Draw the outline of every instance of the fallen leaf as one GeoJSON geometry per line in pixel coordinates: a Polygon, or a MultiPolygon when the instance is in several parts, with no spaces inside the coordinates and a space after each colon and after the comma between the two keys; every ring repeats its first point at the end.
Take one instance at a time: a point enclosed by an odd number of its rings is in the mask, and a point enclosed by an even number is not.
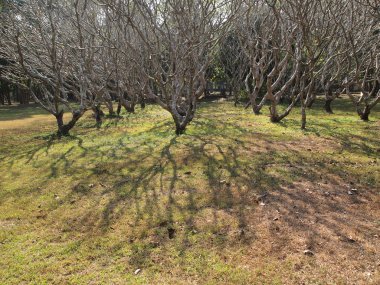
{"type": "Polygon", "coordinates": [[[314,252],[310,250],[304,250],[304,254],[308,256],[314,256],[314,252]]]}

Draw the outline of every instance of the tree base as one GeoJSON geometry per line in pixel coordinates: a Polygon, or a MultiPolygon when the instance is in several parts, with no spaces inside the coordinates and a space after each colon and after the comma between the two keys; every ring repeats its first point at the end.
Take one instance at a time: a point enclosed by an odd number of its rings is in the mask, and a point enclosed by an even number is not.
{"type": "Polygon", "coordinates": [[[364,113],[360,114],[361,121],[362,120],[366,122],[370,121],[369,120],[369,115],[371,114],[367,113],[364,113]]]}
{"type": "Polygon", "coordinates": [[[176,130],[176,135],[181,135],[185,133],[186,129],[187,128],[181,127],[177,127],[176,130]]]}
{"type": "Polygon", "coordinates": [[[333,101],[332,99],[327,99],[325,102],[325,109],[326,113],[331,114],[333,114],[333,111],[331,105],[333,101]]]}

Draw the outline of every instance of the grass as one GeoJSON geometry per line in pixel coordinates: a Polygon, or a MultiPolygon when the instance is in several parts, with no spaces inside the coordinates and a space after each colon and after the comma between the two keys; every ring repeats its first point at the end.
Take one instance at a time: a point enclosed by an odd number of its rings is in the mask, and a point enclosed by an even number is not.
{"type": "Polygon", "coordinates": [[[380,284],[380,252],[379,244],[380,226],[380,164],[380,115],[379,108],[374,111],[369,123],[361,122],[348,101],[342,100],[335,107],[335,115],[327,115],[322,110],[320,101],[308,114],[308,130],[301,132],[299,110],[295,111],[279,125],[270,123],[267,114],[256,116],[227,102],[202,103],[196,117],[184,135],[177,137],[169,115],[156,106],[150,106],[132,115],[123,114],[122,118],[106,119],[100,129],[96,129],[94,120],[89,117],[82,119],[69,137],[58,141],[49,139],[55,130],[54,118],[37,107],[0,107],[0,284],[380,284]],[[305,255],[304,250],[312,250],[314,256],[305,255]]]}

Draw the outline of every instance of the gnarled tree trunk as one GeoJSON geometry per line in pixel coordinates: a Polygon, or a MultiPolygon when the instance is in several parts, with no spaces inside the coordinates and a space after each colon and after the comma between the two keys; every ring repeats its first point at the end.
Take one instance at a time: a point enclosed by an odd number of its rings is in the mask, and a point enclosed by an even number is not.
{"type": "Polygon", "coordinates": [[[361,120],[365,121],[369,121],[369,117],[371,110],[367,104],[364,109],[360,111],[358,111],[359,117],[360,115],[361,120]]]}
{"type": "Polygon", "coordinates": [[[97,126],[100,126],[102,123],[102,117],[104,116],[104,112],[101,110],[100,105],[95,105],[93,108],[94,115],[96,122],[97,126]]]}
{"type": "Polygon", "coordinates": [[[66,124],[64,124],[63,118],[64,112],[63,110],[56,114],[55,115],[57,121],[58,129],[57,133],[58,137],[67,136],[71,135],[69,134],[70,130],[74,127],[78,120],[82,117],[85,112],[85,110],[76,110],[72,112],[72,117],[70,121],[66,124]]]}
{"type": "Polygon", "coordinates": [[[196,108],[195,104],[191,103],[190,103],[188,107],[184,110],[180,109],[177,105],[172,105],[169,111],[171,113],[176,126],[176,135],[180,135],[184,133],[188,124],[193,120],[195,113],[196,108]]]}

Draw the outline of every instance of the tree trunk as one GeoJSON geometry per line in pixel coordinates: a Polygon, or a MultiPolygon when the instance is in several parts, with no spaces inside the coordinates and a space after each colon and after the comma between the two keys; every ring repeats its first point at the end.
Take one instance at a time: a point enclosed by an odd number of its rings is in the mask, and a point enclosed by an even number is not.
{"type": "Polygon", "coordinates": [[[270,98],[271,104],[270,108],[269,106],[270,112],[270,118],[271,122],[276,123],[280,121],[277,110],[277,105],[274,98],[272,98],[271,100],[270,98]]]}
{"type": "Polygon", "coordinates": [[[10,84],[4,81],[0,81],[0,86],[1,84],[0,91],[0,101],[2,105],[5,105],[5,101],[7,101],[8,105],[12,105],[11,98],[11,91],[10,84]]]}
{"type": "Polygon", "coordinates": [[[221,91],[220,96],[224,98],[226,97],[226,90],[224,86],[221,88],[221,91]]]}
{"type": "Polygon", "coordinates": [[[234,107],[237,107],[239,104],[239,93],[233,85],[231,84],[229,91],[229,97],[232,97],[233,95],[234,101],[234,107]]]}
{"type": "Polygon", "coordinates": [[[333,101],[334,100],[330,98],[326,98],[325,103],[325,111],[330,114],[333,114],[333,111],[331,105],[333,101]]]}
{"type": "Polygon", "coordinates": [[[359,117],[360,115],[361,120],[366,121],[366,122],[369,121],[369,117],[371,110],[369,106],[367,104],[364,109],[362,111],[358,111],[359,117]]]}
{"type": "Polygon", "coordinates": [[[181,135],[185,133],[186,128],[187,127],[180,124],[177,124],[176,122],[176,135],[181,135]]]}
{"type": "Polygon", "coordinates": [[[302,120],[301,129],[304,130],[306,129],[306,108],[304,104],[301,108],[302,118],[302,120]]]}
{"type": "Polygon", "coordinates": [[[256,115],[260,115],[261,113],[261,107],[257,104],[257,100],[259,93],[259,89],[255,86],[252,92],[249,97],[250,101],[250,105],[252,106],[253,113],[256,115]]]}
{"type": "Polygon", "coordinates": [[[127,99],[122,99],[121,98],[120,103],[128,113],[135,113],[135,107],[137,102],[133,99],[130,101],[125,100],[127,99]]]}
{"type": "Polygon", "coordinates": [[[184,134],[185,131],[188,124],[193,120],[195,112],[195,107],[191,104],[189,108],[185,111],[183,115],[179,114],[181,113],[177,111],[179,110],[170,110],[171,113],[176,126],[176,134],[179,135],[184,134]]]}
{"type": "Polygon", "coordinates": [[[64,127],[63,116],[64,112],[62,111],[57,115],[55,115],[57,121],[58,131],[57,133],[59,137],[61,136],[65,136],[69,135],[69,130],[65,129],[64,127]]]}
{"type": "Polygon", "coordinates": [[[187,117],[183,118],[180,122],[178,119],[177,120],[173,114],[174,122],[175,120],[176,130],[176,135],[181,135],[185,133],[187,126],[192,120],[192,118],[191,117],[187,117]]]}
{"type": "Polygon", "coordinates": [[[330,114],[333,114],[333,111],[331,105],[335,98],[331,89],[329,86],[325,93],[325,111],[330,114]]]}
{"type": "Polygon", "coordinates": [[[18,99],[20,104],[23,105],[29,104],[29,94],[28,90],[20,88],[18,88],[18,99]]]}
{"type": "Polygon", "coordinates": [[[68,136],[70,135],[70,131],[75,125],[79,119],[83,116],[84,112],[84,110],[80,110],[82,111],[75,111],[72,113],[72,117],[70,121],[66,124],[64,124],[63,120],[63,116],[64,112],[62,111],[56,115],[55,116],[57,121],[58,129],[57,134],[59,138],[63,136],[68,136]]]}
{"type": "Polygon", "coordinates": [[[12,105],[11,99],[10,92],[6,92],[5,95],[6,99],[7,97],[8,105],[12,105]]]}
{"type": "Polygon", "coordinates": [[[128,105],[124,105],[125,108],[128,113],[135,113],[135,106],[134,104],[130,104],[128,105]]]}
{"type": "Polygon", "coordinates": [[[301,129],[304,130],[306,129],[306,109],[307,105],[304,98],[304,93],[305,92],[301,91],[302,95],[301,93],[301,99],[300,97],[301,103],[301,129]]]}
{"type": "Polygon", "coordinates": [[[255,115],[260,115],[261,113],[261,109],[256,103],[254,107],[253,105],[253,111],[255,115]]]}
{"type": "Polygon", "coordinates": [[[314,95],[309,99],[311,100],[308,100],[306,107],[307,105],[307,108],[311,109],[315,102],[316,98],[316,96],[314,95]]]}
{"type": "Polygon", "coordinates": [[[380,88],[380,82],[377,80],[375,80],[373,87],[371,91],[371,97],[375,98],[378,95],[375,95],[379,92],[380,88]]]}
{"type": "Polygon", "coordinates": [[[121,107],[122,107],[120,100],[118,103],[117,111],[117,115],[120,116],[121,111],[121,107]]]}
{"type": "Polygon", "coordinates": [[[102,116],[104,116],[104,112],[101,110],[99,105],[98,105],[93,108],[94,116],[96,121],[96,125],[99,127],[102,123],[102,116]]]}
{"type": "Polygon", "coordinates": [[[110,116],[114,116],[115,114],[112,101],[110,100],[106,102],[106,106],[108,110],[108,112],[110,116]]]}
{"type": "Polygon", "coordinates": [[[206,99],[208,97],[212,94],[210,94],[210,90],[206,87],[204,91],[204,95],[206,99]]]}
{"type": "Polygon", "coordinates": [[[144,96],[143,98],[142,96],[140,102],[141,109],[145,109],[146,105],[144,96]]]}
{"type": "Polygon", "coordinates": [[[277,106],[276,98],[275,97],[273,93],[272,86],[272,78],[269,76],[268,75],[267,82],[267,99],[270,101],[271,105],[269,108],[270,112],[270,118],[271,122],[276,123],[280,121],[278,117],[277,106]]]}

